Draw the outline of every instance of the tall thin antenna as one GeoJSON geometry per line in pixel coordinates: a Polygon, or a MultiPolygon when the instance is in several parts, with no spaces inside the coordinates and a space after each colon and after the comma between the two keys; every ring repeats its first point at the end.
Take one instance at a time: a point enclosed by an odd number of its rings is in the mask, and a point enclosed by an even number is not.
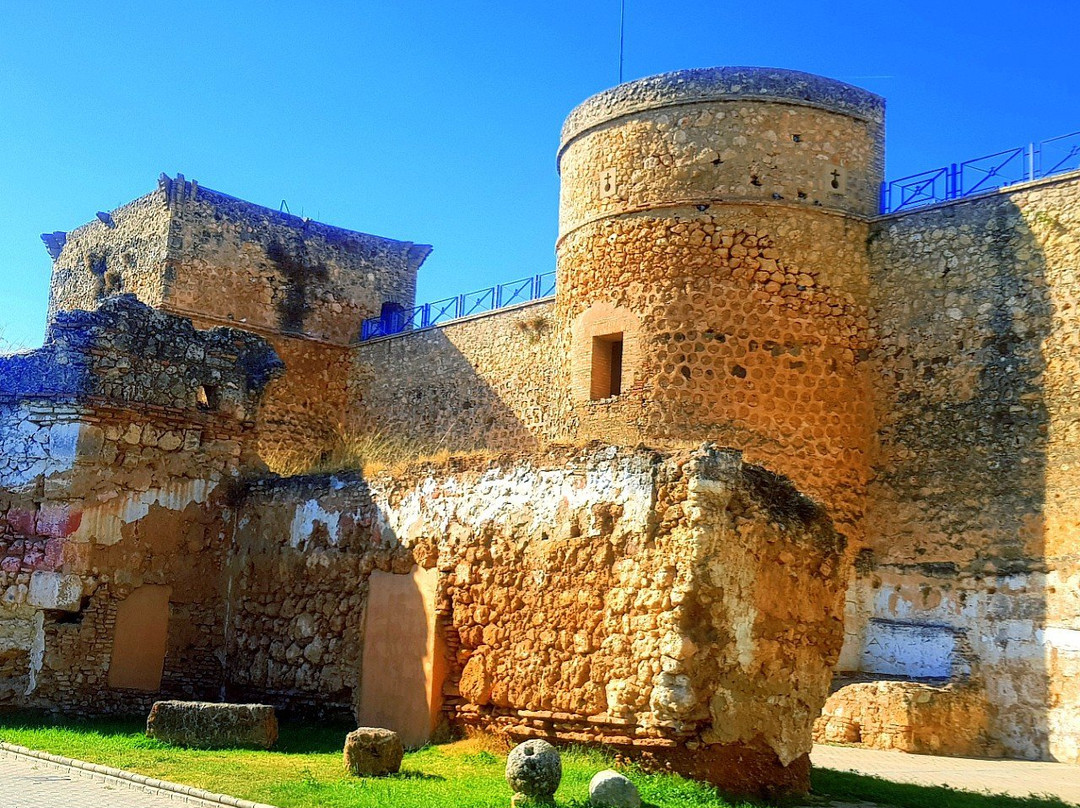
{"type": "Polygon", "coordinates": [[[623,83],[624,44],[625,22],[625,0],[620,0],[620,30],[619,53],[619,73],[618,84],[623,83]]]}

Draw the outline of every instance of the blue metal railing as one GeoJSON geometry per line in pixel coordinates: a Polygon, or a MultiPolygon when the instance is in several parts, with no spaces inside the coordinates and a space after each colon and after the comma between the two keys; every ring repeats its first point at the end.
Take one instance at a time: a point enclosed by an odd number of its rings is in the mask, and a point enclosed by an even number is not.
{"type": "Polygon", "coordinates": [[[1080,131],[967,161],[923,172],[883,183],[881,197],[881,213],[890,213],[956,199],[1022,182],[1080,169],[1080,131]]]}
{"type": "Polygon", "coordinates": [[[468,316],[492,311],[510,306],[550,297],[555,294],[555,272],[549,272],[476,291],[423,304],[410,309],[384,311],[383,316],[367,319],[362,322],[360,341],[367,340],[430,327],[468,316]]]}

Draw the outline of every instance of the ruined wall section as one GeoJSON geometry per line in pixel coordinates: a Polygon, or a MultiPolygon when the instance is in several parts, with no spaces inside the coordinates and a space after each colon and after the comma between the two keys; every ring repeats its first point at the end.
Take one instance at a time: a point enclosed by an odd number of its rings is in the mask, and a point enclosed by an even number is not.
{"type": "Polygon", "coordinates": [[[128,297],[106,299],[96,312],[58,313],[41,351],[0,360],[0,394],[4,401],[0,434],[18,436],[32,450],[0,476],[0,667],[5,675],[0,703],[95,712],[142,710],[159,692],[188,698],[213,696],[221,685],[224,605],[220,573],[225,539],[220,484],[235,477],[244,462],[260,391],[282,367],[264,341],[246,332],[224,329],[198,333],[189,322],[148,308],[128,297]],[[171,587],[159,688],[133,690],[117,682],[115,635],[118,611],[126,598],[146,586],[171,587]],[[30,368],[52,368],[46,375],[27,372],[30,368]]]}
{"type": "Polygon", "coordinates": [[[361,319],[378,315],[383,302],[393,302],[407,308],[415,304],[416,271],[430,252],[430,247],[342,229],[253,204],[179,179],[163,181],[165,195],[171,214],[169,261],[166,271],[166,304],[172,311],[249,329],[310,338],[345,346],[358,338],[361,319]]]}
{"type": "Polygon", "coordinates": [[[164,269],[167,261],[171,216],[161,192],[157,190],[110,212],[102,212],[98,218],[68,233],[60,232],[42,235],[54,260],[50,283],[49,320],[53,320],[58,313],[77,309],[92,310],[106,297],[123,293],[132,293],[149,306],[160,307],[164,299],[166,284],[164,269]]]}
{"type": "Polygon", "coordinates": [[[564,339],[555,320],[553,302],[542,302],[363,344],[354,348],[349,397],[350,432],[357,434],[378,434],[425,452],[485,449],[523,449],[537,446],[560,436],[559,413],[566,409],[567,381],[561,374],[564,339]]]}
{"type": "Polygon", "coordinates": [[[338,704],[357,683],[366,579],[373,569],[405,573],[415,564],[438,571],[438,619],[448,656],[444,711],[450,722],[504,732],[511,738],[544,737],[561,742],[600,742],[740,791],[758,793],[806,789],[811,724],[823,701],[842,636],[843,542],[819,507],[769,472],[742,464],[737,453],[709,449],[672,455],[594,446],[581,451],[553,450],[540,456],[458,459],[364,480],[358,476],[276,480],[254,484],[238,505],[230,652],[230,678],[249,695],[281,700],[287,685],[301,705],[315,700],[321,688],[346,687],[333,697],[338,704]]]}
{"type": "Polygon", "coordinates": [[[567,375],[573,380],[566,432],[575,438],[656,444],[705,437],[744,450],[750,460],[777,470],[826,503],[846,534],[856,539],[867,472],[871,411],[865,362],[869,351],[869,272],[865,244],[883,165],[883,101],[857,88],[791,71],[732,68],[667,74],[616,87],[584,102],[566,121],[560,153],[561,188],[557,312],[560,328],[570,335],[567,375]],[[599,398],[587,383],[593,359],[604,330],[623,335],[622,389],[615,395],[599,398]]]}
{"type": "Polygon", "coordinates": [[[288,372],[270,386],[258,416],[258,450],[275,469],[283,471],[310,463],[338,443],[344,430],[349,370],[348,348],[358,337],[363,319],[379,315],[384,302],[408,308],[415,304],[416,273],[432,248],[335,227],[249,203],[183,179],[160,176],[158,190],[73,231],[42,236],[54,258],[50,318],[65,310],[95,309],[108,294],[131,293],[148,305],[191,318],[198,327],[236,326],[268,338],[286,362],[288,372]]]}
{"type": "Polygon", "coordinates": [[[279,472],[316,459],[334,447],[344,429],[348,367],[347,347],[358,338],[363,318],[378,316],[385,302],[408,308],[415,304],[416,273],[430,251],[430,247],[337,228],[239,200],[179,179],[166,181],[164,189],[172,215],[165,305],[168,310],[191,317],[201,327],[228,324],[252,330],[269,339],[286,363],[287,373],[269,387],[259,414],[257,451],[279,472]]]}
{"type": "Polygon", "coordinates": [[[1080,297],[1080,177],[1068,175],[1026,187],[880,219],[872,230],[873,299],[879,343],[874,353],[876,410],[880,424],[867,522],[870,548],[850,597],[848,641],[843,666],[883,675],[970,679],[984,689],[991,712],[989,727],[992,751],[1013,756],[1080,761],[1080,606],[1075,595],[1080,580],[1076,470],[1080,431],[1080,349],[1077,307],[1080,297]]]}

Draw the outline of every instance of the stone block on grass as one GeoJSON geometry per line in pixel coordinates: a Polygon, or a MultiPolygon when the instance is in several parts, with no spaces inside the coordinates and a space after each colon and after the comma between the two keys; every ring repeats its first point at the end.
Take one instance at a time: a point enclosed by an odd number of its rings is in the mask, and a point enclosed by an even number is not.
{"type": "Polygon", "coordinates": [[[159,701],[154,703],[147,721],[146,736],[176,745],[207,749],[240,748],[272,748],[278,739],[278,724],[273,706],[258,704],[238,704],[180,701],[159,701]]]}
{"type": "Polygon", "coordinates": [[[399,772],[404,752],[403,745],[397,733],[387,729],[363,727],[348,733],[344,747],[344,764],[349,773],[355,776],[378,776],[399,772]]]}

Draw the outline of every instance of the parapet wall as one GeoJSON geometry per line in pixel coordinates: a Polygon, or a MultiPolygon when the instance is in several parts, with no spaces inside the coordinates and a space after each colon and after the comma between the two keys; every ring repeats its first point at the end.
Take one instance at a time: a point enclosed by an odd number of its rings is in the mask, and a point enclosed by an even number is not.
{"type": "Polygon", "coordinates": [[[554,320],[554,303],[542,302],[487,314],[428,330],[409,332],[387,339],[364,343],[353,349],[349,389],[349,431],[354,434],[376,434],[426,452],[490,449],[501,450],[531,448],[561,436],[560,412],[564,411],[568,385],[562,374],[562,337],[554,320]]]}

